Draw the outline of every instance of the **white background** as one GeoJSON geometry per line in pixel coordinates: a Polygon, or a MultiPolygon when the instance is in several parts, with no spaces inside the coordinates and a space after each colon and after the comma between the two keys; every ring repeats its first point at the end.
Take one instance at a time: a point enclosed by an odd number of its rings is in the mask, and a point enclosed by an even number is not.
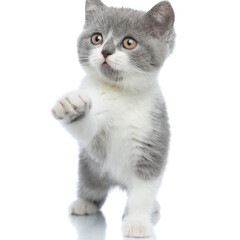
{"type": "MultiPolygon", "coordinates": [[[[69,218],[67,214],[68,205],[75,197],[78,154],[77,144],[51,116],[50,110],[56,99],[67,91],[77,88],[84,73],[78,63],[76,41],[83,25],[85,0],[49,0],[33,1],[27,0],[13,1],[0,1],[0,117],[0,239],[51,239],[85,240],[96,239],[100,240],[121,239],[120,229],[121,217],[126,199],[126,195],[118,190],[112,192],[103,209],[105,218],[101,215],[83,218],[69,218]]],[[[168,239],[223,239],[240,240],[240,77],[239,70],[240,46],[240,1],[202,0],[171,0],[176,14],[176,29],[177,35],[175,52],[166,62],[159,76],[159,81],[167,102],[172,134],[169,162],[159,194],[159,200],[161,204],[161,219],[155,227],[155,239],[163,240],[168,239]]],[[[125,6],[148,11],[158,0],[143,1],[129,0],[116,1],[104,0],[110,6],[125,6]]]]}

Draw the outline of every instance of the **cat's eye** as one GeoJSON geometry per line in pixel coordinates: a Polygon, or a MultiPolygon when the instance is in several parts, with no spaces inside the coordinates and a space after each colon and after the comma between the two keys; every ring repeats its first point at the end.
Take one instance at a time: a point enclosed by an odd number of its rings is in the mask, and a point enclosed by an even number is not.
{"type": "Polygon", "coordinates": [[[97,33],[95,34],[91,37],[91,41],[94,45],[98,45],[102,43],[103,42],[103,38],[101,34],[97,33]]]}
{"type": "Polygon", "coordinates": [[[137,44],[137,43],[133,38],[127,37],[129,38],[125,38],[123,41],[123,47],[127,49],[133,49],[137,44]]]}

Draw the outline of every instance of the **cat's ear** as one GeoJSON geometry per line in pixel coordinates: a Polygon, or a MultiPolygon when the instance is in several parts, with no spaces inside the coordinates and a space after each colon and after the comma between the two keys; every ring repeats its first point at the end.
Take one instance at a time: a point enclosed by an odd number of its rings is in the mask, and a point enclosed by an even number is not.
{"type": "Polygon", "coordinates": [[[102,10],[107,6],[105,5],[100,1],[102,0],[86,0],[85,11],[85,20],[87,21],[92,19],[90,18],[92,18],[100,11],[102,10]]]}
{"type": "Polygon", "coordinates": [[[173,28],[174,20],[175,18],[173,9],[171,5],[168,1],[162,1],[164,2],[160,2],[157,4],[150,10],[144,15],[144,21],[145,25],[147,25],[148,30],[150,30],[153,35],[159,37],[157,36],[162,36],[166,34],[167,32],[173,28]]]}

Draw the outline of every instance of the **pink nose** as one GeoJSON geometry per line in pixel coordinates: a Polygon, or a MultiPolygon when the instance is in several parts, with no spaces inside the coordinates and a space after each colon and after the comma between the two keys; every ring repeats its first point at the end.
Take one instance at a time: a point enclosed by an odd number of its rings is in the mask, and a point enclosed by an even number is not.
{"type": "Polygon", "coordinates": [[[107,50],[102,50],[102,55],[103,55],[105,59],[110,55],[112,55],[112,52],[111,52],[107,50]]]}

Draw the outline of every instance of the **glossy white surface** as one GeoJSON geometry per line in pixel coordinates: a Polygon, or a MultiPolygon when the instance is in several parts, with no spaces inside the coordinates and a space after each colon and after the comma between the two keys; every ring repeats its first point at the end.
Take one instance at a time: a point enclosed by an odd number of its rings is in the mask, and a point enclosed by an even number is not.
{"type": "MultiPolygon", "coordinates": [[[[71,1],[32,1],[25,0],[0,2],[1,37],[0,42],[0,110],[0,239],[48,240],[122,240],[120,229],[122,216],[126,199],[126,194],[115,189],[110,195],[100,214],[84,217],[68,216],[68,205],[75,199],[78,150],[75,142],[50,115],[50,110],[56,99],[69,90],[76,88],[83,73],[79,67],[76,51],[76,40],[82,26],[84,17],[84,1],[75,0],[71,1]]],[[[239,68],[240,44],[239,23],[239,1],[214,1],[172,0],[176,15],[177,46],[174,53],[167,61],[162,70],[159,78],[168,106],[172,135],[169,161],[158,197],[161,205],[161,216],[155,227],[155,236],[151,239],[164,240],[182,239],[186,240],[219,239],[240,240],[240,153],[239,149],[240,137],[240,80],[239,68]]],[[[155,4],[155,0],[143,2],[133,0],[123,1],[115,1],[105,0],[105,4],[119,6],[123,5],[146,10],[155,4]]]]}

